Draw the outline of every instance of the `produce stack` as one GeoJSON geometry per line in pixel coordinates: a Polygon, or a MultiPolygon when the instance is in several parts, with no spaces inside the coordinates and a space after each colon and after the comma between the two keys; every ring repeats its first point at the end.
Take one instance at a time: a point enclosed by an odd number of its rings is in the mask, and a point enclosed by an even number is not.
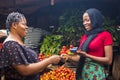
{"type": "MultiPolygon", "coordinates": [[[[54,55],[54,51],[56,51],[57,50],[57,48],[56,49],[54,47],[49,47],[48,49],[50,49],[50,50],[48,50],[48,52],[47,53],[44,53],[44,51],[46,51],[46,49],[43,48],[40,48],[43,49],[42,51],[38,54],[38,57],[40,61],[43,60],[44,58],[47,58],[51,56],[54,55]],[[54,48],[53,50],[52,48],[54,48]],[[43,53],[42,52],[43,51],[43,53]],[[50,48],[51,48],[51,49],[50,48]],[[44,50],[44,51],[43,50],[44,50]]],[[[69,47],[67,48],[67,46],[64,45],[64,46],[63,45],[59,52],[58,52],[58,55],[62,55],[62,54],[74,55],[73,52],[71,52],[71,49],[75,47],[72,45],[69,46],[69,47]]]]}
{"type": "MultiPolygon", "coordinates": [[[[65,64],[61,66],[59,65],[51,65],[51,67],[47,67],[51,69],[50,70],[49,72],[45,72],[40,76],[40,80],[75,80],[75,70],[73,69],[73,65],[71,68],[70,65],[69,66],[67,61],[66,63],[63,63],[65,64]]],[[[75,54],[72,52],[71,53],[71,49],[75,48],[74,47],[73,45],[69,45],[69,47],[68,47],[64,45],[65,46],[62,46],[58,54],[58,55],[67,54],[71,56],[75,54]]],[[[38,58],[41,60],[45,60],[43,59],[47,58],[45,54],[44,56],[44,53],[39,53],[38,58]]]]}
{"type": "Polygon", "coordinates": [[[44,73],[44,74],[40,76],[40,80],[75,80],[75,74],[73,70],[64,66],[59,67],[57,69],[49,71],[51,72],[44,73]]]}
{"type": "Polygon", "coordinates": [[[71,45],[70,45],[68,49],[65,45],[61,47],[63,48],[60,50],[60,55],[63,54],[70,54],[68,55],[74,54],[69,50],[71,49],[75,46],[71,45]]]}

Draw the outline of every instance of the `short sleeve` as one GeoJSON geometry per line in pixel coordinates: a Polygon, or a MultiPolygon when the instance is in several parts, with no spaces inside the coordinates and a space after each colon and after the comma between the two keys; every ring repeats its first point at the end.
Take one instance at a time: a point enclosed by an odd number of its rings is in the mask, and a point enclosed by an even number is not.
{"type": "Polygon", "coordinates": [[[104,39],[104,43],[105,47],[107,45],[112,45],[113,43],[112,35],[108,32],[107,31],[103,34],[105,38],[104,39]]]}
{"type": "Polygon", "coordinates": [[[5,57],[4,64],[6,65],[10,65],[23,64],[29,64],[27,61],[27,59],[22,57],[23,53],[24,54],[22,49],[18,43],[14,42],[8,42],[3,46],[2,53],[3,54],[5,54],[3,56],[5,57]]]}
{"type": "MultiPolygon", "coordinates": [[[[24,54],[23,50],[21,46],[16,44],[17,45],[13,46],[14,50],[10,49],[8,49],[13,51],[10,52],[10,56],[12,61],[11,60],[12,64],[11,62],[12,65],[17,64],[29,64],[27,60],[24,55],[25,53],[24,54]]],[[[11,48],[12,48],[12,47],[11,46],[11,48]]]]}

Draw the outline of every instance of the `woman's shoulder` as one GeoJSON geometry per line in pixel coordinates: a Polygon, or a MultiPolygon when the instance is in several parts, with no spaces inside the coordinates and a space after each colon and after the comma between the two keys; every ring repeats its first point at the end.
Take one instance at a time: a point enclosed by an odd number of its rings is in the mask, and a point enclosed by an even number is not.
{"type": "Polygon", "coordinates": [[[20,44],[18,44],[18,42],[10,40],[9,41],[5,41],[3,44],[3,47],[9,47],[14,48],[20,46],[20,44]]]}
{"type": "Polygon", "coordinates": [[[6,41],[2,44],[6,45],[7,44],[12,44],[10,45],[15,44],[19,44],[15,41],[10,40],[6,41]]]}
{"type": "Polygon", "coordinates": [[[107,36],[105,35],[110,35],[112,34],[108,31],[104,31],[99,34],[103,35],[107,36]]]}
{"type": "Polygon", "coordinates": [[[105,40],[111,40],[112,42],[112,36],[110,32],[108,31],[104,31],[100,33],[99,33],[98,37],[105,40]]]}
{"type": "Polygon", "coordinates": [[[105,33],[110,34],[110,32],[105,30],[101,33],[105,33]]]}

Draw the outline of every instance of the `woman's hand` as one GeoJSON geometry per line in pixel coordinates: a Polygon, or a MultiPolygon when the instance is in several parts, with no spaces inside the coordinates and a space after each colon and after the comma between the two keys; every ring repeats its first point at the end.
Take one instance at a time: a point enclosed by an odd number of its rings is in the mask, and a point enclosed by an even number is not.
{"type": "Polygon", "coordinates": [[[4,30],[0,30],[0,38],[8,36],[6,34],[6,31],[4,30]]]}
{"type": "Polygon", "coordinates": [[[58,64],[60,62],[61,58],[59,55],[54,55],[50,57],[51,63],[54,64],[58,64]]]}
{"type": "Polygon", "coordinates": [[[88,54],[86,52],[79,50],[77,50],[76,53],[83,56],[86,56],[88,54]]]}
{"type": "Polygon", "coordinates": [[[61,61],[64,62],[69,61],[67,60],[71,57],[67,54],[61,54],[61,61]]]}

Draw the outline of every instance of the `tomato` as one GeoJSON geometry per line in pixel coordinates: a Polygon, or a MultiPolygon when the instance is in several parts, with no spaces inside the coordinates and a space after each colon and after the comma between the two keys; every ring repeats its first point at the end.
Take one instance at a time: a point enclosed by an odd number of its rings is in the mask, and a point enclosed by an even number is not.
{"type": "Polygon", "coordinates": [[[75,46],[71,45],[70,44],[70,48],[73,48],[75,46]]]}
{"type": "Polygon", "coordinates": [[[67,47],[66,46],[62,46],[62,49],[67,49],[67,47]]]}
{"type": "Polygon", "coordinates": [[[44,73],[40,78],[40,80],[75,80],[75,73],[69,68],[67,68],[63,66],[59,67],[56,69],[47,73],[44,73]]]}

